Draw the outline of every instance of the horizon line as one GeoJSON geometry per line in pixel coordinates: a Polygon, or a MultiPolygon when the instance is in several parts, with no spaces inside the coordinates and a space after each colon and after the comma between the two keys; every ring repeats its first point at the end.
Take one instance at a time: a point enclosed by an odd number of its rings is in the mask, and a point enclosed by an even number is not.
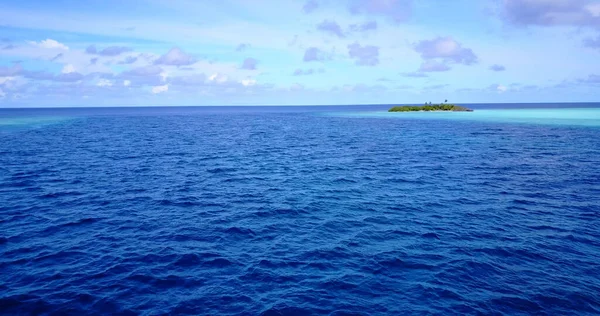
{"type": "MultiPolygon", "coordinates": [[[[297,104],[287,105],[265,104],[225,105],[118,105],[96,106],[59,106],[9,107],[4,107],[0,106],[0,109],[63,109],[102,108],[134,108],[185,107],[315,107],[338,106],[384,106],[407,105],[411,105],[422,104],[420,103],[368,103],[366,104],[297,104]]],[[[449,102],[446,104],[484,105],[515,104],[600,104],[600,101],[575,101],[573,102],[468,102],[470,103],[449,102]]],[[[434,104],[443,104],[441,103],[431,103],[434,104]]]]}

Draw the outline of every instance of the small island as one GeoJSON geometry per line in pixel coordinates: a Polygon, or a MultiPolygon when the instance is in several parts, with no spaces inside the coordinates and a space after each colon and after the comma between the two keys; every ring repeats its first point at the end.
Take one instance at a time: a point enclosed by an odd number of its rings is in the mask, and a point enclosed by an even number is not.
{"type": "Polygon", "coordinates": [[[388,112],[407,112],[430,111],[441,111],[462,112],[472,112],[473,110],[468,108],[452,104],[440,103],[442,104],[433,104],[429,103],[422,106],[395,106],[388,110],[388,112]]]}

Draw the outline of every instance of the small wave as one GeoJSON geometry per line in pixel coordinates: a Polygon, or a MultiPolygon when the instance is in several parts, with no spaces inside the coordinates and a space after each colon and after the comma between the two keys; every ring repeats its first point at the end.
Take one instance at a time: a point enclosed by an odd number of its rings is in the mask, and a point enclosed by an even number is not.
{"type": "Polygon", "coordinates": [[[84,225],[88,224],[92,224],[98,222],[102,220],[102,218],[83,218],[76,221],[67,223],[60,225],[63,227],[70,227],[84,225]]]}
{"type": "Polygon", "coordinates": [[[262,316],[305,316],[312,315],[315,313],[312,311],[307,309],[295,307],[272,307],[259,314],[262,316]]]}
{"type": "Polygon", "coordinates": [[[176,200],[162,199],[158,204],[162,206],[168,206],[185,207],[183,208],[190,207],[198,206],[202,205],[202,202],[195,201],[193,200],[176,200]]]}
{"type": "Polygon", "coordinates": [[[251,236],[255,236],[256,234],[254,231],[248,228],[236,227],[231,227],[225,230],[226,235],[227,234],[234,235],[251,236]]]}
{"type": "Polygon", "coordinates": [[[336,179],[332,181],[335,183],[359,183],[355,180],[354,180],[346,178],[336,178],[336,179]]]}
{"type": "Polygon", "coordinates": [[[534,230],[546,230],[560,232],[568,232],[568,230],[553,226],[547,225],[532,225],[527,227],[534,230]]]}
{"type": "Polygon", "coordinates": [[[436,233],[430,232],[429,233],[425,233],[421,235],[421,237],[431,239],[438,239],[438,240],[440,239],[438,235],[436,233]]]}
{"type": "Polygon", "coordinates": [[[47,193],[41,196],[41,198],[53,199],[70,196],[80,196],[85,194],[80,192],[74,191],[65,191],[63,192],[57,192],[47,193]]]}
{"type": "Polygon", "coordinates": [[[255,212],[252,214],[258,217],[271,217],[280,216],[284,217],[291,216],[298,216],[307,214],[308,212],[302,210],[294,209],[288,209],[280,208],[282,209],[276,208],[278,209],[267,210],[269,211],[263,211],[265,210],[255,212]]]}
{"type": "Polygon", "coordinates": [[[404,260],[397,258],[390,260],[384,260],[377,262],[382,268],[384,272],[388,269],[397,269],[418,270],[432,270],[438,268],[434,265],[432,265],[423,263],[413,262],[409,260],[404,260]]]}
{"type": "Polygon", "coordinates": [[[501,297],[490,300],[492,304],[498,309],[505,312],[509,313],[513,313],[517,311],[529,313],[533,313],[532,314],[540,312],[542,309],[540,305],[533,301],[524,298],[516,297],[501,297]]]}
{"type": "Polygon", "coordinates": [[[238,169],[232,168],[218,167],[220,168],[214,168],[205,170],[209,173],[216,174],[229,173],[234,172],[238,169]]]}

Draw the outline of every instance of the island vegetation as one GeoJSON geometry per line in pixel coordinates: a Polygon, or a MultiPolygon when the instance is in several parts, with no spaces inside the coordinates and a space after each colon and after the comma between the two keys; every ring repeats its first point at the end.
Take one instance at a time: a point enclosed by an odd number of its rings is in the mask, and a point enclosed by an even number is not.
{"type": "Polygon", "coordinates": [[[406,112],[429,111],[443,111],[464,112],[471,112],[474,110],[464,107],[453,104],[444,103],[436,104],[432,104],[429,102],[422,106],[395,106],[388,110],[388,112],[406,112]]]}

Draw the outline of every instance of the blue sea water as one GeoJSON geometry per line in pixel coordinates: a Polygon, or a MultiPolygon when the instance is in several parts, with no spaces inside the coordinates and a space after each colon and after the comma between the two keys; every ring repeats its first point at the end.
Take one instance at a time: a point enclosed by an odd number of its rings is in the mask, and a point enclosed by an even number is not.
{"type": "Polygon", "coordinates": [[[576,104],[514,105],[473,105],[474,113],[385,113],[388,106],[207,108],[0,109],[0,314],[68,314],[345,315],[449,315],[453,314],[530,315],[599,315],[600,311],[600,104],[576,104]]]}

